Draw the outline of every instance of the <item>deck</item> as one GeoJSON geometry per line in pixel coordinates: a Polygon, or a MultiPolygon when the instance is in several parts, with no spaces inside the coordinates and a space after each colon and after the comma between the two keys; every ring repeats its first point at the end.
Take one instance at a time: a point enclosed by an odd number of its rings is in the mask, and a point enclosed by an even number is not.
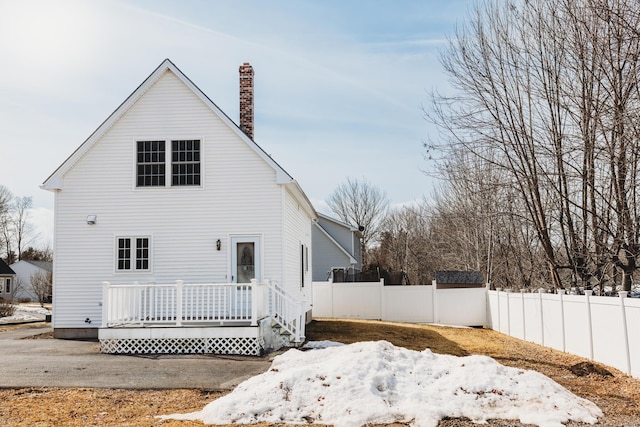
{"type": "Polygon", "coordinates": [[[102,325],[98,333],[102,353],[146,354],[151,353],[203,353],[259,355],[269,348],[277,348],[290,342],[299,343],[304,340],[304,304],[293,299],[272,282],[240,284],[187,284],[180,280],[172,284],[138,283],[119,285],[103,282],[102,325]]]}

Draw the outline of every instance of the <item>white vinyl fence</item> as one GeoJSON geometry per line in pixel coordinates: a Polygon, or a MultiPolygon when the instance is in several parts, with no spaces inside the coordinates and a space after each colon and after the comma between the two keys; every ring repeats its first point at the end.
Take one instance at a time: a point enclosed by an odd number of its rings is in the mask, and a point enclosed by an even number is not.
{"type": "Polygon", "coordinates": [[[490,291],[485,288],[455,289],[438,289],[434,286],[385,286],[382,281],[371,283],[347,283],[313,282],[313,316],[317,318],[354,318],[419,323],[435,323],[459,326],[487,326],[504,334],[590,359],[616,368],[630,375],[640,378],[640,299],[626,297],[626,293],[621,292],[619,297],[604,297],[592,296],[590,291],[586,291],[587,295],[576,295],[490,291]]]}
{"type": "Polygon", "coordinates": [[[440,323],[459,326],[482,326],[486,324],[486,288],[456,289],[436,289],[434,285],[420,286],[384,286],[383,279],[379,282],[351,282],[345,283],[313,282],[313,318],[351,318],[418,323],[440,323]]]}
{"type": "Polygon", "coordinates": [[[511,336],[597,361],[616,368],[635,377],[640,377],[640,299],[626,298],[626,292],[621,292],[618,298],[592,296],[590,291],[585,291],[586,295],[575,295],[536,293],[517,293],[497,291],[488,291],[488,326],[497,331],[511,336]]]}

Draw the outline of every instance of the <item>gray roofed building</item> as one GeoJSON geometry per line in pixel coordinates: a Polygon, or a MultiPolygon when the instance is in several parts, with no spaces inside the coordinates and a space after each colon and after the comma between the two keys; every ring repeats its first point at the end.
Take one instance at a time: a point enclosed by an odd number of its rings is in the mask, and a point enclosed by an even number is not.
{"type": "Polygon", "coordinates": [[[0,299],[9,300],[13,300],[14,283],[16,274],[14,270],[1,259],[0,260],[0,299]]]}
{"type": "Polygon", "coordinates": [[[5,263],[4,260],[0,259],[0,275],[15,275],[16,273],[12,270],[10,266],[5,263]]]}

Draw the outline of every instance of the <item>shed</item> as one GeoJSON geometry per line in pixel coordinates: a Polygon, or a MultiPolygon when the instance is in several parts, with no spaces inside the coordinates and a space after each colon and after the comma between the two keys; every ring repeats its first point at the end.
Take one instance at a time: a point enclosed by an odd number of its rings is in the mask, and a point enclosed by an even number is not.
{"type": "Polygon", "coordinates": [[[435,274],[436,289],[479,288],[484,287],[482,275],[480,271],[436,271],[435,274]]]}

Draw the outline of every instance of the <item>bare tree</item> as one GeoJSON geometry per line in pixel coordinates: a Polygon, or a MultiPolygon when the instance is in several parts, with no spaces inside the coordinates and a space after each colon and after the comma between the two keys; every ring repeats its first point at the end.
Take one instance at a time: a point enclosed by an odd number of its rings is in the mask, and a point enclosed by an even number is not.
{"type": "Polygon", "coordinates": [[[10,265],[12,263],[8,256],[12,251],[12,239],[11,218],[10,214],[12,205],[13,195],[7,187],[0,185],[0,255],[4,254],[4,257],[10,265]]]}
{"type": "Polygon", "coordinates": [[[49,301],[51,297],[52,293],[52,273],[39,271],[31,275],[30,281],[33,291],[41,305],[44,306],[44,303],[49,301]]]}
{"type": "Polygon", "coordinates": [[[34,231],[33,227],[29,220],[29,210],[32,206],[32,198],[25,196],[23,197],[15,197],[14,204],[13,215],[12,219],[14,239],[16,246],[18,260],[22,260],[22,252],[33,237],[34,231]]]}
{"type": "Polygon", "coordinates": [[[407,206],[394,210],[387,215],[381,226],[381,234],[380,245],[377,249],[375,263],[389,271],[401,271],[405,273],[410,284],[430,284],[433,277],[433,267],[430,261],[430,248],[428,238],[429,208],[427,202],[423,201],[415,206],[407,206]]]}
{"type": "MultiPolygon", "coordinates": [[[[470,22],[459,29],[442,56],[442,62],[455,88],[453,95],[434,94],[427,117],[442,129],[442,142],[437,148],[448,155],[464,152],[478,158],[481,169],[493,168],[503,173],[503,183],[510,196],[494,200],[511,213],[509,240],[519,235],[523,243],[529,241],[528,230],[533,230],[535,239],[529,242],[532,256],[543,256],[547,266],[547,279],[555,286],[615,287],[618,282],[628,291],[640,257],[640,182],[637,177],[640,164],[640,89],[638,83],[640,67],[640,10],[636,0],[531,0],[524,2],[488,0],[477,5],[470,16],[470,22]]],[[[456,196],[471,199],[476,189],[455,189],[456,196]]]]}
{"type": "Polygon", "coordinates": [[[13,281],[12,291],[11,296],[13,301],[18,300],[17,296],[25,292],[29,293],[28,284],[23,277],[17,275],[13,281]]]}
{"type": "Polygon", "coordinates": [[[380,233],[380,227],[388,209],[389,201],[384,191],[365,180],[360,181],[356,179],[347,178],[346,182],[341,184],[334,190],[326,201],[331,210],[344,222],[353,226],[361,230],[362,234],[364,264],[366,264],[366,250],[378,241],[380,233]]]}
{"type": "Polygon", "coordinates": [[[8,264],[22,259],[22,252],[35,236],[35,231],[29,217],[29,212],[32,206],[32,198],[14,196],[5,186],[0,186],[0,253],[8,264]]]}

